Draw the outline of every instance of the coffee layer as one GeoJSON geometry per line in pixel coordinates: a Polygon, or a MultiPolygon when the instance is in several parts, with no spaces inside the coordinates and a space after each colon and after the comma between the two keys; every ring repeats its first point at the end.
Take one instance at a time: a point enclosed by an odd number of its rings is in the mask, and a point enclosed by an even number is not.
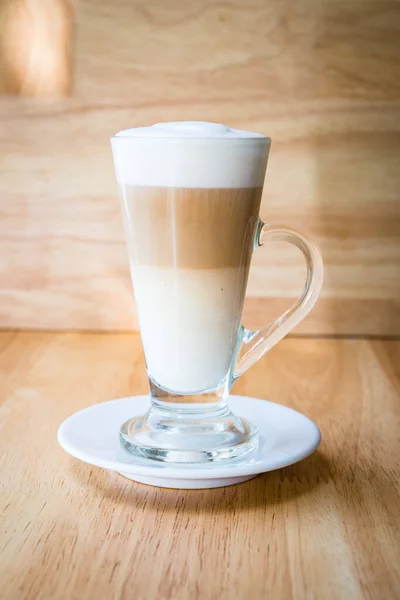
{"type": "Polygon", "coordinates": [[[124,217],[131,263],[135,265],[199,269],[248,266],[250,260],[255,230],[258,218],[262,187],[238,188],[173,188],[133,186],[125,185],[119,187],[124,206],[124,217]]]}

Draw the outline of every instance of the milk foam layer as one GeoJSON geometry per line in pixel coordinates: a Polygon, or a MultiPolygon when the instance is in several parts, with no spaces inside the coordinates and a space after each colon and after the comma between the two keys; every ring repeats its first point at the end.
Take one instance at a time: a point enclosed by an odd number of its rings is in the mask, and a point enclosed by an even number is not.
{"type": "Polygon", "coordinates": [[[270,140],[261,134],[233,129],[221,124],[201,122],[158,123],[152,126],[121,131],[111,140],[118,183],[125,185],[196,188],[234,188],[262,186],[264,178],[270,140]]]}
{"type": "Polygon", "coordinates": [[[235,129],[222,124],[198,121],[183,121],[181,122],[172,122],[158,123],[151,126],[135,128],[124,130],[116,134],[116,137],[131,137],[182,138],[180,137],[223,139],[227,138],[240,139],[264,138],[264,134],[235,129]]]}

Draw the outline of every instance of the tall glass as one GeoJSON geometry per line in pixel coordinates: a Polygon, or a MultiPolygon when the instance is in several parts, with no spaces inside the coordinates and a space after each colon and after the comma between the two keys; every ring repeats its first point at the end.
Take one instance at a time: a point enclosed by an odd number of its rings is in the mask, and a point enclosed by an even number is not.
{"type": "Polygon", "coordinates": [[[264,224],[259,218],[259,209],[270,144],[270,140],[262,135],[234,130],[218,124],[191,122],[163,124],[123,131],[112,138],[112,147],[125,227],[131,273],[151,393],[151,408],[147,414],[131,419],[121,426],[120,437],[123,448],[143,459],[183,463],[201,463],[237,458],[256,448],[258,434],[256,426],[233,414],[229,407],[229,392],[236,379],[305,317],[317,300],[322,285],[322,262],[317,248],[301,234],[285,227],[264,224]],[[240,324],[252,252],[268,240],[286,240],[299,247],[307,261],[307,278],[303,294],[296,304],[269,327],[255,332],[249,331],[240,324]]]}

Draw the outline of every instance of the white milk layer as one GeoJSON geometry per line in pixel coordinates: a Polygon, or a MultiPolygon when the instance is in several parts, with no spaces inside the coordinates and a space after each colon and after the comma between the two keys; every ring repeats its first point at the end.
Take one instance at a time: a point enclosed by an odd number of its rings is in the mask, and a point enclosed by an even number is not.
{"type": "Polygon", "coordinates": [[[270,139],[261,134],[233,129],[221,124],[200,122],[177,122],[175,123],[160,123],[152,126],[120,131],[111,141],[118,184],[147,186],[193,188],[238,188],[263,186],[266,164],[270,143],[270,139]]]}
{"type": "Polygon", "coordinates": [[[217,388],[224,380],[230,369],[237,338],[246,284],[246,277],[244,269],[231,268],[215,269],[182,269],[146,267],[135,265],[133,269],[133,280],[141,334],[149,376],[164,389],[181,394],[189,394],[217,388]]]}

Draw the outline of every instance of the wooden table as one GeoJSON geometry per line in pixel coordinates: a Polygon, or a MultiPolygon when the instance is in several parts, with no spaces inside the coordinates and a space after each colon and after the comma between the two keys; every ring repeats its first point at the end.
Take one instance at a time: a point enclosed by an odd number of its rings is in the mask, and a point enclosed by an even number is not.
{"type": "Polygon", "coordinates": [[[0,333],[0,361],[2,402],[0,411],[1,443],[1,595],[3,599],[107,599],[163,600],[268,599],[392,599],[400,597],[399,534],[400,488],[400,370],[400,342],[393,341],[286,339],[238,382],[235,392],[270,399],[303,411],[319,424],[323,438],[319,451],[301,463],[234,487],[197,491],[166,490],[140,485],[68,457],[56,444],[57,425],[71,413],[90,404],[146,391],[146,375],[138,336],[125,334],[97,334],[15,333],[0,333]]]}

